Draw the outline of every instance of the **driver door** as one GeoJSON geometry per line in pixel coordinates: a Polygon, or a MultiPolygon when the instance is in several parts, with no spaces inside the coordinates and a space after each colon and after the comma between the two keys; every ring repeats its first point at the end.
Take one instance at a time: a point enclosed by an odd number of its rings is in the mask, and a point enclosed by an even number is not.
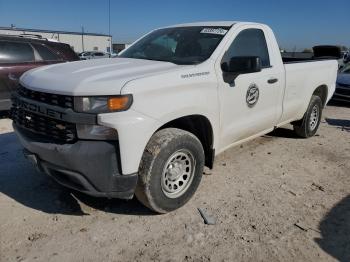
{"type": "MultiPolygon", "coordinates": [[[[273,128],[277,120],[278,101],[280,94],[279,90],[282,86],[278,79],[283,77],[275,68],[271,66],[268,46],[263,29],[257,28],[250,28],[240,30],[223,56],[220,65],[224,62],[228,63],[232,57],[242,57],[247,56],[256,57],[260,57],[262,68],[260,72],[241,74],[236,77],[233,82],[228,82],[223,78],[219,78],[219,93],[221,105],[221,149],[225,149],[235,143],[253,136],[273,128]]],[[[219,75],[223,75],[222,68],[217,68],[219,75]]]]}

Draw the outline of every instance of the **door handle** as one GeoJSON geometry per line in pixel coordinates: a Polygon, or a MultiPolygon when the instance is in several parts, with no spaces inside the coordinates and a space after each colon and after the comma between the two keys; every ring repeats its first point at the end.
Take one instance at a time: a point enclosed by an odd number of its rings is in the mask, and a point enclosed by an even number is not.
{"type": "Polygon", "coordinates": [[[278,82],[278,79],[276,78],[272,78],[266,81],[270,84],[274,84],[274,83],[278,82]]]}

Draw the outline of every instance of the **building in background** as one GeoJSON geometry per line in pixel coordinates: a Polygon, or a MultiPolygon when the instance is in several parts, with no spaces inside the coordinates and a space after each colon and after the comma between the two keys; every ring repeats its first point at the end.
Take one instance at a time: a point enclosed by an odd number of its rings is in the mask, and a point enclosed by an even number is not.
{"type": "Polygon", "coordinates": [[[113,52],[117,54],[131,45],[132,44],[120,43],[113,43],[113,52]]]}
{"type": "Polygon", "coordinates": [[[41,36],[41,37],[68,44],[72,47],[75,52],[79,53],[85,51],[101,51],[109,53],[111,52],[112,41],[112,37],[109,35],[93,33],[74,32],[60,31],[52,30],[30,29],[26,28],[6,27],[0,27],[0,34],[11,35],[22,35],[24,34],[41,36]]]}

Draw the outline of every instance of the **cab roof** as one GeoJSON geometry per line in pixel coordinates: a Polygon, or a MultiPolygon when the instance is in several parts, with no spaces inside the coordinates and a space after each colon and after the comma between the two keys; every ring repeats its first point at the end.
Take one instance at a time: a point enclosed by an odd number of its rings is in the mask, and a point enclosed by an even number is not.
{"type": "Polygon", "coordinates": [[[170,26],[168,27],[181,27],[198,26],[215,26],[230,27],[239,22],[235,21],[206,21],[204,22],[198,22],[188,23],[178,24],[170,26]]]}

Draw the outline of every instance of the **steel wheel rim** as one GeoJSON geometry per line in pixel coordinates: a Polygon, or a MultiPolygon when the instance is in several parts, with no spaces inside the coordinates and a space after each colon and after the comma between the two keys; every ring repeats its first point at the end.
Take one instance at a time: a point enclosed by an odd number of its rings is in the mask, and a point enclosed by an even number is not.
{"type": "Polygon", "coordinates": [[[191,184],[194,176],[195,170],[195,159],[190,151],[185,149],[181,149],[172,154],[167,161],[163,169],[161,180],[161,187],[163,192],[167,197],[172,198],[177,198],[184,194],[187,190],[191,184]]]}
{"type": "Polygon", "coordinates": [[[316,128],[319,118],[319,109],[317,105],[313,105],[315,106],[313,107],[311,112],[309,126],[311,131],[312,131],[316,128]]]}

